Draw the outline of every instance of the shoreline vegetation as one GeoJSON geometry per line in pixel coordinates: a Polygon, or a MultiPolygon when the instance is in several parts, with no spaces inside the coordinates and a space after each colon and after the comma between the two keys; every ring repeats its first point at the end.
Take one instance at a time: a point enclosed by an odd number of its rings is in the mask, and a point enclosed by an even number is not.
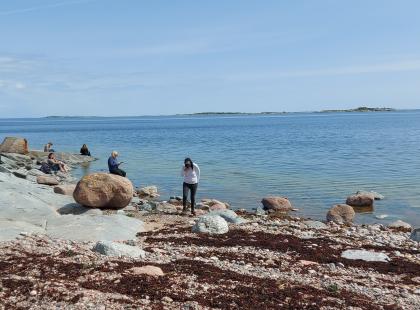
{"type": "MultiPolygon", "coordinates": [[[[222,112],[200,112],[185,114],[163,115],[155,115],[133,116],[116,116],[119,117],[151,117],[168,116],[166,117],[175,116],[255,116],[276,115],[295,114],[328,113],[349,113],[356,112],[360,113],[371,112],[384,112],[407,111],[405,110],[398,110],[393,108],[381,107],[357,107],[359,108],[347,109],[335,109],[315,111],[301,112],[288,112],[284,111],[280,112],[222,112]]],[[[51,116],[46,116],[41,118],[48,119],[70,119],[93,118],[110,118],[107,116],[63,116],[53,115],[51,116]]]]}
{"type": "MultiPolygon", "coordinates": [[[[358,225],[351,223],[355,213],[350,205],[366,204],[385,197],[373,192],[359,192],[347,198],[346,204],[339,204],[329,210],[324,222],[296,216],[291,202],[285,197],[266,197],[255,211],[231,208],[228,203],[212,199],[203,199],[196,207],[197,216],[182,216],[182,197],[161,199],[156,185],[136,189],[129,180],[115,175],[112,181],[107,173],[95,173],[76,181],[71,174],[44,175],[38,168],[48,153],[28,150],[28,142],[17,138],[8,138],[11,143],[0,144],[0,308],[11,309],[98,309],[192,309],[197,310],[220,309],[350,309],[400,310],[420,308],[420,229],[413,229],[409,224],[398,221],[387,226],[382,224],[358,225]],[[116,204],[116,185],[129,187],[127,203],[118,198],[118,205],[106,208],[95,206],[87,207],[76,203],[82,194],[91,201],[112,200],[116,204]],[[109,181],[106,187],[102,182],[104,177],[109,181]]],[[[74,168],[96,159],[68,153],[58,153],[59,159],[74,168]]]]}

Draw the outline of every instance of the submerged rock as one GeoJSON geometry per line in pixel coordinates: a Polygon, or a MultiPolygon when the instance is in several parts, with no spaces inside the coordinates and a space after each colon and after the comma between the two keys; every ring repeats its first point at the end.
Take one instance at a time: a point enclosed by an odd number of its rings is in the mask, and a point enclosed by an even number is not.
{"type": "Polygon", "coordinates": [[[373,191],[358,191],[357,190],[356,195],[372,195],[375,201],[376,200],[383,200],[385,197],[381,194],[377,192],[373,191]]]}
{"type": "Polygon", "coordinates": [[[7,153],[26,154],[29,152],[28,147],[28,143],[26,139],[17,137],[6,137],[0,146],[0,152],[7,153]]]}
{"type": "Polygon", "coordinates": [[[195,224],[192,228],[192,232],[197,233],[206,233],[211,235],[214,234],[223,234],[228,232],[229,231],[228,224],[225,219],[218,215],[208,215],[210,214],[206,215],[200,216],[195,224]]]}
{"type": "Polygon", "coordinates": [[[289,211],[293,208],[288,198],[284,197],[277,196],[273,196],[271,197],[266,197],[262,199],[262,203],[264,207],[264,210],[285,211],[289,211]]]}
{"type": "Polygon", "coordinates": [[[344,224],[342,223],[348,224],[352,223],[355,213],[354,209],[350,206],[345,204],[340,204],[333,206],[328,212],[326,218],[327,221],[331,221],[340,224],[344,224]]]}
{"type": "Polygon", "coordinates": [[[145,258],[146,252],[138,247],[110,241],[98,241],[92,250],[101,254],[112,257],[120,257],[141,258],[145,258]]]}
{"type": "Polygon", "coordinates": [[[372,206],[374,201],[374,196],[371,194],[367,193],[365,194],[358,194],[347,197],[346,202],[347,205],[355,207],[368,207],[372,206]]]}
{"type": "Polygon", "coordinates": [[[387,255],[383,253],[379,253],[365,250],[344,250],[346,251],[342,252],[341,257],[352,260],[362,260],[370,262],[375,262],[373,261],[382,262],[388,262],[391,260],[387,255]]]}
{"type": "Polygon", "coordinates": [[[102,173],[95,173],[83,177],[77,184],[73,194],[75,201],[82,205],[95,208],[100,208],[121,209],[129,204],[133,196],[133,187],[129,179],[117,175],[102,173]]]}

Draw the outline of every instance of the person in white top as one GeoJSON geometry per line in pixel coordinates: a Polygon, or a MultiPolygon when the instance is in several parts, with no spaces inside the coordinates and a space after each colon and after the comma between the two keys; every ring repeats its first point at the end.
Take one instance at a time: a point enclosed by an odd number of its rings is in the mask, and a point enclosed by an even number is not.
{"type": "Polygon", "coordinates": [[[181,175],[183,178],[183,213],[187,213],[187,203],[188,193],[190,190],[191,200],[191,213],[195,216],[195,198],[197,190],[200,177],[200,170],[198,165],[192,162],[191,158],[186,158],[184,161],[184,165],[181,171],[181,175]]]}

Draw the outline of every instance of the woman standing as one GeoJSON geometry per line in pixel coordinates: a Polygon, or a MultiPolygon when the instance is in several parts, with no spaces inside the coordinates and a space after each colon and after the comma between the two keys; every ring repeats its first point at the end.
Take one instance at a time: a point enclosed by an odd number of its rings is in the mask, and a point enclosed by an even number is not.
{"type": "Polygon", "coordinates": [[[195,198],[197,190],[200,177],[200,170],[197,164],[193,163],[189,157],[184,160],[184,166],[182,167],[181,174],[184,180],[183,185],[183,213],[187,212],[187,205],[188,191],[190,191],[191,199],[191,214],[195,215],[195,198]]]}

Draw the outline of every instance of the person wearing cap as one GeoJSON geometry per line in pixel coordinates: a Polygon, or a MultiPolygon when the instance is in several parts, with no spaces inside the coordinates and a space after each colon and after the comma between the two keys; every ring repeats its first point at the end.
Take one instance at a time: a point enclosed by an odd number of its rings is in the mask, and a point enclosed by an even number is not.
{"type": "Polygon", "coordinates": [[[124,177],[126,177],[126,172],[118,167],[124,162],[118,162],[117,159],[118,155],[119,155],[117,151],[113,151],[111,154],[111,155],[108,160],[108,164],[109,172],[112,174],[118,175],[124,177]]]}

